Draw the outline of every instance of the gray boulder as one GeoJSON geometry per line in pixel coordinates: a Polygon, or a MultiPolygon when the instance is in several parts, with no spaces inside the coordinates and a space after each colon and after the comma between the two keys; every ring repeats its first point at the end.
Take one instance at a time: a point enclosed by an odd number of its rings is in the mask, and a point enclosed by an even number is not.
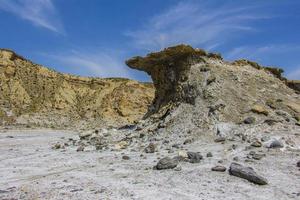
{"type": "Polygon", "coordinates": [[[196,152],[187,152],[188,158],[190,163],[199,163],[202,158],[203,160],[203,156],[200,154],[196,152]]]}
{"type": "Polygon", "coordinates": [[[178,165],[178,161],[175,159],[168,157],[163,157],[165,158],[160,159],[155,167],[157,170],[172,169],[176,167],[178,165]]]}
{"type": "Polygon", "coordinates": [[[229,174],[237,177],[245,179],[253,183],[260,185],[264,185],[268,184],[267,179],[259,175],[255,172],[253,168],[249,167],[245,167],[242,165],[234,162],[232,163],[231,164],[229,170],[229,174]]]}

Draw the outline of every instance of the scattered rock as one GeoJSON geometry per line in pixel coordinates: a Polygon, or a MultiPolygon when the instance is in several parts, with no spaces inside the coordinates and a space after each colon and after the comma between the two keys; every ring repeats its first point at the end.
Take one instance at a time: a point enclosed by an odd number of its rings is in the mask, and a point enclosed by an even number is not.
{"type": "Polygon", "coordinates": [[[251,146],[255,147],[259,148],[257,147],[262,147],[262,143],[259,141],[258,140],[254,141],[252,144],[251,142],[251,146]]]}
{"type": "Polygon", "coordinates": [[[182,150],[183,151],[179,151],[178,154],[178,156],[184,158],[188,158],[188,156],[187,152],[182,150]]]}
{"type": "Polygon", "coordinates": [[[267,143],[266,147],[269,148],[283,148],[284,146],[282,142],[280,140],[273,138],[272,140],[267,143]]]}
{"type": "Polygon", "coordinates": [[[153,143],[151,143],[144,149],[145,153],[154,153],[156,150],[156,145],[153,143]]]}
{"type": "Polygon", "coordinates": [[[85,146],[84,148],[84,146],[79,146],[76,151],[79,152],[84,151],[85,146]]]}
{"type": "Polygon", "coordinates": [[[213,154],[210,152],[208,152],[206,156],[207,157],[213,157],[213,154]]]}
{"type": "Polygon", "coordinates": [[[266,155],[264,154],[258,154],[256,153],[252,155],[252,158],[256,160],[260,160],[266,155]]]}
{"type": "Polygon", "coordinates": [[[157,164],[156,167],[157,170],[171,169],[175,168],[178,164],[178,161],[175,159],[169,157],[165,157],[165,158],[160,159],[157,164]]]}
{"type": "Polygon", "coordinates": [[[130,160],[130,157],[126,155],[125,155],[121,157],[123,158],[121,159],[126,160],[130,160]]]}
{"type": "Polygon", "coordinates": [[[257,120],[253,117],[248,117],[244,119],[244,123],[247,124],[251,124],[255,123],[255,120],[257,120]]]}
{"type": "Polygon", "coordinates": [[[224,137],[219,137],[215,139],[215,140],[213,141],[217,143],[226,141],[226,138],[224,137]]]}
{"type": "Polygon", "coordinates": [[[226,167],[218,165],[219,166],[212,167],[211,170],[214,171],[221,172],[225,172],[226,171],[226,167]]]}
{"type": "Polygon", "coordinates": [[[52,148],[53,149],[58,149],[62,148],[62,145],[60,143],[56,143],[52,148]]]}
{"type": "Polygon", "coordinates": [[[268,111],[264,106],[260,105],[254,105],[251,110],[253,112],[258,114],[262,114],[267,116],[269,113],[268,111]]]}
{"type": "Polygon", "coordinates": [[[267,180],[263,177],[259,175],[255,172],[253,168],[249,167],[245,167],[240,164],[236,163],[231,163],[229,170],[229,174],[237,177],[242,178],[259,185],[264,185],[268,184],[267,180]]]}
{"type": "Polygon", "coordinates": [[[184,145],[189,144],[191,144],[193,141],[193,139],[186,139],[183,143],[184,145]]]}
{"type": "Polygon", "coordinates": [[[180,166],[178,166],[173,169],[176,171],[181,171],[182,169],[182,167],[180,166]]]}
{"type": "Polygon", "coordinates": [[[93,136],[91,135],[95,132],[93,131],[84,131],[86,132],[82,132],[79,134],[79,138],[82,140],[87,138],[91,136],[93,136]]]}
{"type": "Polygon", "coordinates": [[[128,142],[126,141],[122,141],[120,142],[115,145],[115,149],[119,150],[124,149],[126,149],[128,145],[128,142]]]}
{"type": "Polygon", "coordinates": [[[199,163],[202,158],[203,160],[203,156],[200,154],[196,152],[187,152],[188,158],[190,163],[199,163]]]}

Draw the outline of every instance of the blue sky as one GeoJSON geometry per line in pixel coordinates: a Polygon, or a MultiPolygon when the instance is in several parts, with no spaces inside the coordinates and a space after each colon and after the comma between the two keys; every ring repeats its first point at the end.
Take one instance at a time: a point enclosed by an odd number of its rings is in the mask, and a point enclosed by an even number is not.
{"type": "Polygon", "coordinates": [[[222,53],[223,57],[228,60],[234,60],[240,58],[247,58],[258,62],[264,65],[282,67],[286,71],[285,75],[291,79],[300,79],[300,1],[295,0],[177,0],[27,0],[0,0],[0,48],[9,48],[37,63],[45,65],[58,71],[87,76],[114,77],[125,77],[143,81],[151,80],[146,74],[132,70],[125,66],[124,60],[136,55],[141,55],[180,43],[190,44],[194,47],[203,48],[209,51],[222,53]]]}

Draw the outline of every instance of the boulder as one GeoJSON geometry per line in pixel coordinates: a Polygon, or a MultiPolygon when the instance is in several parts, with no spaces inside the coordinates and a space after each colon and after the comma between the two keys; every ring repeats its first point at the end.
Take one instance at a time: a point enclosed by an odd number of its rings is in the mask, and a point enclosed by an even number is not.
{"type": "Polygon", "coordinates": [[[168,157],[163,157],[165,158],[160,159],[155,167],[158,170],[171,169],[175,168],[178,164],[178,161],[176,159],[168,157]]]}
{"type": "Polygon", "coordinates": [[[259,175],[255,172],[253,168],[249,167],[245,167],[242,165],[234,162],[232,163],[231,164],[229,170],[229,174],[237,177],[245,179],[253,183],[260,185],[264,185],[268,184],[267,179],[259,175]]]}
{"type": "Polygon", "coordinates": [[[200,154],[196,152],[187,152],[188,158],[190,163],[199,163],[201,159],[202,161],[203,157],[201,154],[200,154]]]}

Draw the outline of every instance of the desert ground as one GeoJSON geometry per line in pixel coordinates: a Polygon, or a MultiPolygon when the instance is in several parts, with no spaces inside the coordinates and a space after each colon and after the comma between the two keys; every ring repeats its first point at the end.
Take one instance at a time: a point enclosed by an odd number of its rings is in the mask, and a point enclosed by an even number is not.
{"type": "MultiPolygon", "coordinates": [[[[259,148],[253,150],[266,155],[261,160],[247,159],[247,155],[252,149],[246,150],[247,143],[240,143],[232,148],[236,141],[226,141],[222,143],[213,143],[211,136],[201,136],[201,140],[169,150],[162,148],[155,153],[146,154],[137,150],[133,147],[118,150],[110,149],[98,151],[91,147],[86,147],[84,151],[77,152],[77,146],[69,145],[59,149],[51,148],[58,142],[63,143],[72,138],[78,141],[78,133],[71,131],[64,131],[42,129],[38,130],[2,130],[0,134],[0,199],[4,200],[23,199],[159,199],[226,199],[230,200],[253,199],[261,200],[278,199],[300,199],[300,171],[296,164],[299,159],[300,152],[296,150],[259,148]],[[202,153],[203,157],[200,163],[180,162],[176,168],[164,170],[154,170],[153,167],[159,159],[165,156],[176,156],[179,152],[184,150],[202,153]],[[257,172],[268,180],[268,185],[257,185],[243,179],[229,175],[228,168],[234,157],[237,162],[254,168],[257,172]],[[221,165],[227,168],[227,172],[217,172],[210,169],[217,165],[221,165]],[[206,157],[207,152],[212,152],[212,157],[206,157]]],[[[294,135],[297,143],[299,142],[300,128],[292,133],[282,130],[279,135],[294,135]]],[[[280,133],[272,132],[276,135],[280,133]]]]}

